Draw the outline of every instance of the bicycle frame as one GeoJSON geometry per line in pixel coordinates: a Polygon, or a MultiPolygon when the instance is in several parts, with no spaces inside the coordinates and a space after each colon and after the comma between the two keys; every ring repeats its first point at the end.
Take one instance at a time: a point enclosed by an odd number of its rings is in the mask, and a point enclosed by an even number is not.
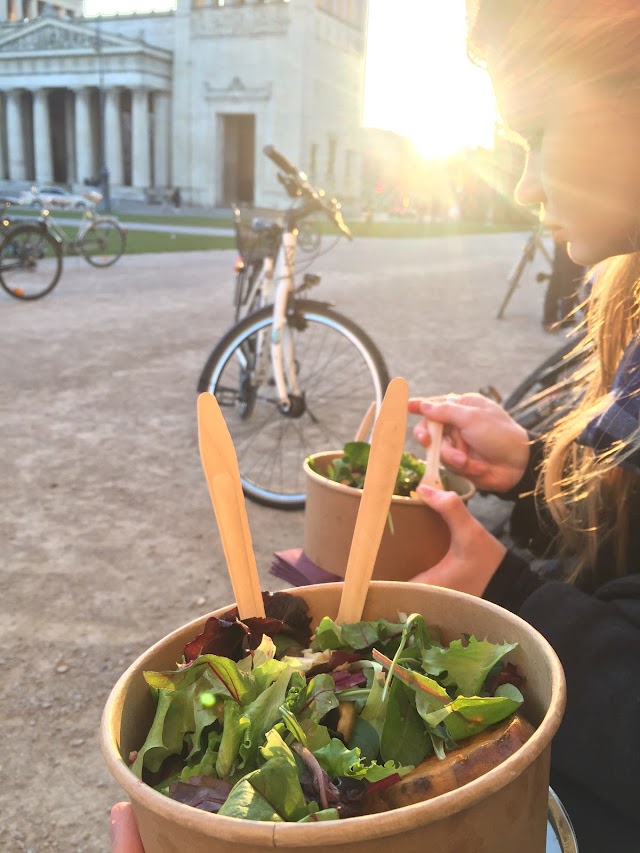
{"type": "Polygon", "coordinates": [[[82,220],[74,237],[69,237],[64,230],[59,222],[54,219],[47,207],[40,210],[39,220],[44,222],[45,226],[61,243],[67,251],[76,252],[79,244],[82,238],[95,218],[90,210],[85,210],[82,220]]]}
{"type": "Polygon", "coordinates": [[[267,256],[263,262],[263,267],[253,287],[254,290],[261,288],[264,299],[268,303],[274,278],[276,282],[276,287],[273,302],[273,318],[272,331],[268,347],[265,344],[265,332],[260,332],[257,337],[258,344],[255,356],[255,368],[254,381],[258,386],[266,379],[269,360],[271,364],[278,397],[278,404],[281,410],[286,413],[291,405],[290,395],[299,395],[299,386],[296,373],[292,337],[289,333],[287,321],[287,309],[290,297],[294,290],[295,259],[297,240],[297,230],[284,230],[275,259],[267,256]]]}
{"type": "MultiPolygon", "coordinates": [[[[325,199],[324,191],[316,191],[308,182],[307,177],[292,166],[287,159],[271,146],[267,146],[263,151],[282,171],[277,176],[292,199],[304,199],[302,206],[293,206],[284,214],[284,221],[275,261],[267,255],[263,261],[263,268],[255,283],[255,287],[262,287],[264,300],[268,303],[274,276],[276,283],[273,305],[273,321],[269,349],[272,369],[278,397],[278,407],[283,414],[296,413],[298,406],[304,409],[304,402],[301,398],[293,349],[293,338],[287,320],[287,313],[291,297],[294,292],[295,263],[299,226],[308,216],[322,209],[332,219],[340,231],[351,239],[351,233],[343,221],[339,203],[325,199]]],[[[266,376],[265,348],[263,333],[259,333],[257,345],[254,381],[260,385],[266,376]]],[[[253,290],[247,302],[252,305],[253,290]]]]}
{"type": "Polygon", "coordinates": [[[274,298],[274,319],[270,345],[271,361],[279,399],[279,406],[285,412],[289,410],[291,403],[289,393],[299,396],[299,388],[294,361],[292,336],[289,332],[287,321],[287,308],[290,296],[294,290],[295,261],[297,241],[297,229],[286,229],[283,233],[278,252],[275,268],[277,286],[274,298]]]}

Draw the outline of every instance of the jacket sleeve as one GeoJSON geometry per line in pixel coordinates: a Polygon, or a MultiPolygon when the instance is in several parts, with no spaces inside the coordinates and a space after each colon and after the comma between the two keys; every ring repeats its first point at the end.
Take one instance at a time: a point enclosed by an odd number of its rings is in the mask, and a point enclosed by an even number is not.
{"type": "Polygon", "coordinates": [[[496,494],[500,499],[513,501],[514,505],[511,514],[509,528],[510,536],[517,547],[527,549],[537,557],[546,556],[551,553],[557,529],[548,511],[539,505],[534,494],[543,457],[544,443],[542,439],[536,439],[532,441],[529,463],[519,483],[506,493],[496,494]]]}
{"type": "Polygon", "coordinates": [[[545,636],[558,654],[565,672],[567,684],[567,707],[563,721],[554,741],[552,758],[554,769],[634,821],[638,821],[638,805],[640,801],[640,775],[637,770],[640,753],[640,575],[632,575],[606,583],[593,596],[562,581],[545,581],[531,571],[526,562],[513,554],[507,554],[485,591],[484,597],[517,613],[545,636]]]}

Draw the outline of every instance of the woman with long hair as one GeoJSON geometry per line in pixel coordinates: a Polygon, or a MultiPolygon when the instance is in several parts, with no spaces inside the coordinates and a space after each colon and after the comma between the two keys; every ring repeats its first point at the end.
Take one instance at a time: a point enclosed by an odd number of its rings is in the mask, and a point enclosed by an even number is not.
{"type": "Polygon", "coordinates": [[[469,3],[469,48],[472,59],[488,68],[503,121],[527,149],[527,163],[515,195],[523,205],[542,204],[546,223],[577,264],[596,268],[586,321],[588,360],[580,406],[560,420],[543,440],[534,442],[497,404],[474,393],[413,403],[411,410],[425,417],[414,429],[417,439],[428,446],[427,420],[445,424],[442,462],[483,489],[516,499],[511,525],[519,544],[553,559],[534,571],[528,561],[505,548],[470,513],[456,494],[421,487],[420,497],[443,516],[451,531],[451,547],[440,563],[415,579],[480,595],[517,613],[543,633],[558,652],[567,676],[567,711],[552,748],[552,785],[567,807],[575,827],[580,851],[640,851],[640,540],[640,75],[640,0],[478,0],[469,3]]]}

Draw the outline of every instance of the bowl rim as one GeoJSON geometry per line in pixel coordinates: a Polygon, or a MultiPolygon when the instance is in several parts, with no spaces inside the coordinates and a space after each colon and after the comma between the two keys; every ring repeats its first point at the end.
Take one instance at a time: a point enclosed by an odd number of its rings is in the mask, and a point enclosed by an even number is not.
{"type": "MultiPolygon", "coordinates": [[[[307,455],[302,466],[305,474],[315,481],[323,484],[341,493],[353,496],[362,494],[362,489],[336,482],[314,471],[309,464],[309,460],[330,457],[334,458],[344,455],[343,450],[329,450],[307,455]]],[[[453,489],[465,502],[472,498],[477,490],[473,483],[463,476],[445,469],[451,477],[452,476],[466,485],[466,490],[462,492],[453,489]]],[[[425,507],[425,503],[416,497],[392,495],[392,504],[425,507]]]]}
{"type": "MultiPolygon", "coordinates": [[[[168,642],[177,639],[182,633],[195,633],[201,630],[207,618],[224,612],[234,605],[218,608],[179,627],[152,645],[131,664],[114,685],[103,710],[100,726],[100,740],[103,757],[112,775],[132,799],[135,811],[137,801],[149,811],[192,831],[200,831],[205,835],[213,820],[216,824],[215,837],[225,840],[255,844],[263,848],[298,845],[313,847],[339,845],[397,834],[400,826],[415,828],[455,814],[468,806],[497,792],[518,776],[548,749],[562,719],[566,701],[566,683],[561,663],[550,643],[532,626],[520,617],[491,602],[457,591],[434,586],[426,588],[459,601],[482,602],[482,606],[512,622],[518,623],[521,630],[543,649],[550,671],[552,701],[543,718],[526,744],[495,768],[455,790],[422,802],[379,813],[332,821],[302,824],[296,823],[270,823],[210,814],[174,800],[156,791],[134,775],[120,754],[110,723],[118,716],[121,693],[144,666],[144,661],[151,658],[168,642]]],[[[301,596],[307,591],[340,587],[343,583],[328,583],[286,589],[281,591],[301,596]]],[[[370,585],[382,589],[399,586],[424,591],[426,585],[392,581],[372,581],[370,585]]]]}

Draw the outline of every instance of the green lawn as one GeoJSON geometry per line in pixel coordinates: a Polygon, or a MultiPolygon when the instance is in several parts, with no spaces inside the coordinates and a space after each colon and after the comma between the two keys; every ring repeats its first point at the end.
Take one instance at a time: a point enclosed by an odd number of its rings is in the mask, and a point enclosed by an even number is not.
{"type": "MultiPolygon", "coordinates": [[[[365,222],[361,221],[346,220],[355,238],[363,237],[420,239],[450,235],[484,234],[526,230],[528,226],[524,223],[489,225],[473,222],[419,223],[415,221],[402,221],[398,220],[365,222]]],[[[167,232],[128,230],[127,253],[147,253],[226,249],[235,248],[234,236],[225,237],[167,232]]],[[[216,218],[204,216],[145,214],[123,214],[116,217],[124,224],[131,222],[148,223],[150,227],[160,224],[164,226],[176,225],[180,227],[233,228],[232,218],[216,218]]],[[[338,233],[331,222],[318,220],[317,228],[328,239],[338,233]]],[[[78,212],[56,211],[53,218],[61,222],[71,218],[79,220],[78,212]]],[[[24,211],[27,216],[37,216],[36,212],[24,211]]],[[[64,226],[68,234],[72,231],[70,226],[64,226]]]]}
{"type": "Polygon", "coordinates": [[[235,247],[235,241],[233,237],[226,237],[160,232],[129,230],[127,237],[127,245],[126,252],[131,254],[165,252],[177,252],[224,249],[230,249],[235,247]]]}
{"type": "MultiPolygon", "coordinates": [[[[231,249],[235,247],[235,240],[231,237],[224,237],[175,233],[129,230],[127,235],[126,254],[196,251],[224,249],[231,249]]],[[[75,236],[76,229],[64,226],[63,230],[71,237],[75,236]]]]}

